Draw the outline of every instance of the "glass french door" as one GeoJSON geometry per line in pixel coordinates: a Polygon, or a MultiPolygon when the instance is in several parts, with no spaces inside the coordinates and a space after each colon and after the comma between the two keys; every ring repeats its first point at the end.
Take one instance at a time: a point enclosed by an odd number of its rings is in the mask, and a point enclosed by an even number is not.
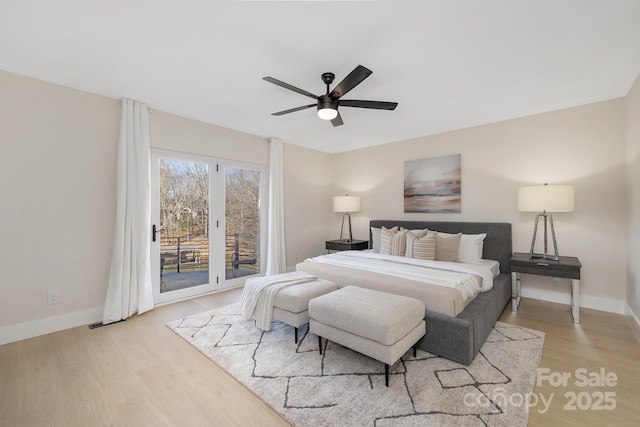
{"type": "Polygon", "coordinates": [[[261,269],[260,254],[260,230],[261,226],[260,209],[260,171],[236,167],[224,167],[225,183],[225,264],[230,267],[226,269],[225,275],[227,280],[259,273],[261,269]]]}
{"type": "Polygon", "coordinates": [[[154,149],[152,153],[152,238],[151,253],[153,274],[154,296],[156,303],[169,302],[219,290],[242,285],[247,276],[262,274],[262,236],[265,211],[261,207],[261,198],[265,193],[263,167],[154,149]]]}

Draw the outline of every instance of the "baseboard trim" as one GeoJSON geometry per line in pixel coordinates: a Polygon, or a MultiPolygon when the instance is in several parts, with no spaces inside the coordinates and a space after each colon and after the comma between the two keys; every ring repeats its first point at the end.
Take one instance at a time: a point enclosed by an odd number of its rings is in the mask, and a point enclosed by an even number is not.
{"type": "MultiPolygon", "coordinates": [[[[622,300],[616,300],[608,298],[596,297],[585,295],[580,295],[580,307],[593,309],[618,314],[625,314],[625,308],[626,302],[622,300]]],[[[570,293],[566,292],[557,292],[532,288],[526,288],[522,287],[521,292],[523,297],[563,304],[570,305],[571,301],[570,293]]]]}
{"type": "MultiPolygon", "coordinates": [[[[18,341],[93,323],[101,321],[104,308],[100,307],[34,321],[0,328],[0,345],[18,341]]],[[[637,338],[640,340],[640,320],[625,301],[582,295],[581,300],[581,307],[594,309],[602,311],[624,315],[637,338]]],[[[570,296],[565,292],[556,292],[531,288],[522,288],[522,297],[570,305],[570,296]]]]}
{"type": "MultiPolygon", "coordinates": [[[[0,327],[0,345],[6,344],[23,340],[76,327],[94,324],[98,322],[102,322],[103,316],[103,307],[81,311],[67,314],[4,327],[0,327]]],[[[210,294],[226,291],[244,286],[244,281],[234,286],[202,294],[193,295],[177,300],[170,301],[162,303],[156,303],[155,307],[174,303],[199,297],[210,294]]]]}
{"type": "Polygon", "coordinates": [[[103,307],[96,308],[52,317],[15,325],[8,326],[0,328],[0,345],[18,341],[68,329],[101,321],[103,314],[103,307]]]}
{"type": "Polygon", "coordinates": [[[638,317],[627,303],[625,303],[625,317],[632,330],[639,342],[640,340],[640,321],[638,317]]]}

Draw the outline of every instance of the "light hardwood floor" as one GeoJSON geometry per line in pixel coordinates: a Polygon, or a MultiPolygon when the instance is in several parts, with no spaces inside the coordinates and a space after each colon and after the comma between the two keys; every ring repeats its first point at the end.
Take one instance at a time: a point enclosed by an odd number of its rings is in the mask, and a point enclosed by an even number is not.
{"type": "MultiPolygon", "coordinates": [[[[238,301],[242,290],[234,290],[161,307],[121,323],[92,330],[82,327],[0,346],[0,426],[289,426],[287,422],[243,386],[165,326],[168,321],[238,301]]],[[[542,404],[531,409],[529,425],[621,426],[637,424],[640,408],[640,345],[622,316],[581,309],[581,325],[573,325],[568,306],[523,299],[518,313],[512,313],[509,305],[501,317],[502,321],[544,331],[546,335],[541,366],[553,372],[569,372],[573,375],[566,387],[551,387],[547,381],[533,391],[553,398],[549,411],[541,414],[542,404]],[[580,410],[563,410],[568,400],[563,394],[573,392],[615,392],[616,409],[612,411],[580,410]],[[575,369],[583,368],[596,373],[601,367],[616,374],[619,379],[615,387],[575,387],[575,369]]]]}
{"type": "Polygon", "coordinates": [[[534,393],[551,400],[550,410],[544,412],[542,403],[530,409],[529,426],[640,426],[640,343],[633,333],[624,316],[582,308],[580,312],[580,324],[573,324],[570,306],[523,298],[517,313],[512,313],[510,303],[500,317],[501,321],[546,332],[542,358],[538,368],[548,370],[548,374],[554,377],[568,373],[566,384],[555,384],[545,378],[534,388],[534,393]],[[607,375],[600,375],[602,371],[614,373],[618,380],[614,387],[596,385],[590,380],[596,381],[596,376],[603,377],[607,375]],[[599,406],[605,408],[609,406],[599,399],[607,393],[616,393],[608,398],[615,403],[615,410],[595,409],[599,406]],[[572,401],[571,395],[578,396],[578,401],[572,401]],[[590,381],[584,381],[585,375],[590,381]]]}

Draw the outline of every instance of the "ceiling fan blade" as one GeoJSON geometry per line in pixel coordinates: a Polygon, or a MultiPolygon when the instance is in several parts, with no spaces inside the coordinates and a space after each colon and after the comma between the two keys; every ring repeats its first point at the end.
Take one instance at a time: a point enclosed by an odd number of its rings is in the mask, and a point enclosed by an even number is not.
{"type": "Polygon", "coordinates": [[[351,90],[372,74],[372,71],[361,65],[358,65],[353,71],[338,84],[333,89],[330,94],[331,98],[336,99],[340,98],[351,90]]]}
{"type": "Polygon", "coordinates": [[[344,122],[343,121],[341,116],[339,112],[338,111],[338,115],[335,118],[331,120],[332,125],[335,127],[343,125],[344,122]]]}
{"type": "Polygon", "coordinates": [[[369,101],[365,100],[340,100],[339,105],[343,107],[348,107],[367,108],[372,109],[393,110],[397,107],[398,103],[396,102],[369,101]]]}
{"type": "Polygon", "coordinates": [[[265,77],[263,77],[263,80],[277,85],[290,90],[309,97],[317,100],[319,96],[311,93],[302,89],[296,87],[269,76],[265,77]]]}
{"type": "Polygon", "coordinates": [[[278,116],[298,111],[306,109],[317,106],[317,104],[310,104],[304,106],[296,107],[291,109],[280,111],[281,112],[272,113],[272,115],[277,116],[278,116]]]}

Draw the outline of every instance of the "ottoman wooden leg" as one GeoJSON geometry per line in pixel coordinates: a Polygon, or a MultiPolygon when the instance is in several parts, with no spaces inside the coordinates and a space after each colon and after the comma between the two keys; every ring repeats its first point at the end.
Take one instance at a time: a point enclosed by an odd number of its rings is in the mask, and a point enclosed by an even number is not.
{"type": "Polygon", "coordinates": [[[298,328],[296,327],[294,327],[294,332],[295,342],[297,345],[298,341],[298,328]]]}
{"type": "Polygon", "coordinates": [[[322,339],[319,335],[318,337],[319,353],[321,356],[322,352],[322,339]]]}
{"type": "Polygon", "coordinates": [[[389,364],[385,364],[385,383],[386,387],[389,387],[389,364]]]}

